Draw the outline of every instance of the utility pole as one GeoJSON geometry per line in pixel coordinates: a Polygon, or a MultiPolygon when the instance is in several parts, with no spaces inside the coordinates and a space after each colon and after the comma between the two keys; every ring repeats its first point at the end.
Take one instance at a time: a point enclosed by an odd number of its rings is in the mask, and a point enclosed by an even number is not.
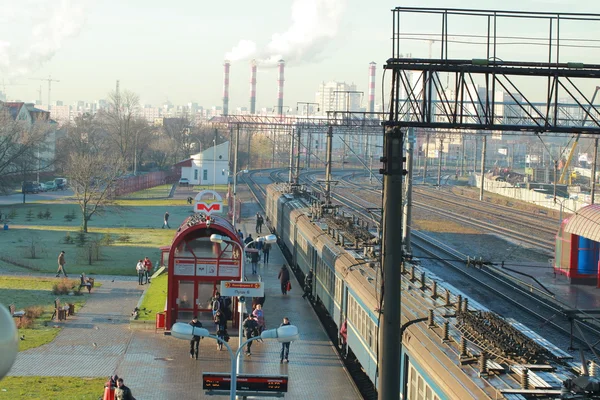
{"type": "Polygon", "coordinates": [[[400,395],[400,376],[401,324],[401,291],[399,284],[401,277],[401,265],[403,261],[403,246],[397,245],[402,236],[402,180],[404,172],[403,167],[403,133],[399,127],[387,128],[384,135],[384,151],[382,172],[384,176],[383,209],[383,242],[382,257],[383,279],[381,291],[383,295],[383,305],[381,321],[380,337],[381,349],[379,353],[379,382],[378,399],[383,400],[398,399],[400,395]]]}
{"type": "Polygon", "coordinates": [[[293,184],[293,179],[294,153],[294,128],[292,128],[292,130],[290,134],[290,148],[289,169],[289,177],[288,181],[291,189],[292,182],[293,184]]]}
{"type": "Polygon", "coordinates": [[[484,190],[485,172],[486,150],[486,136],[484,135],[482,139],[482,150],[481,171],[481,180],[480,195],[479,200],[483,202],[484,196],[484,190]]]}
{"type": "Polygon", "coordinates": [[[297,102],[297,113],[299,110],[298,105],[305,105],[306,109],[306,115],[307,127],[308,131],[306,151],[305,166],[306,169],[310,169],[311,156],[312,138],[312,129],[310,129],[308,122],[309,117],[309,113],[311,105],[317,105],[317,112],[320,112],[319,103],[311,102],[297,102]]]}
{"type": "Polygon", "coordinates": [[[233,189],[233,213],[232,222],[235,229],[236,226],[236,206],[237,200],[236,195],[237,181],[238,159],[239,145],[240,125],[241,124],[237,124],[236,130],[235,143],[234,157],[233,189]]]}
{"type": "Polygon", "coordinates": [[[300,163],[300,158],[301,136],[301,128],[297,127],[299,128],[296,128],[297,141],[296,150],[296,154],[295,175],[295,179],[294,184],[299,185],[300,163]]]}
{"type": "Polygon", "coordinates": [[[425,183],[426,181],[427,173],[428,161],[429,143],[430,135],[428,132],[426,135],[425,151],[424,158],[424,166],[422,182],[425,183]]]}
{"type": "Polygon", "coordinates": [[[460,173],[461,177],[464,176],[465,170],[465,160],[466,156],[465,147],[465,139],[463,136],[461,142],[462,152],[460,168],[460,173]]]}
{"type": "Polygon", "coordinates": [[[331,205],[331,181],[332,175],[331,177],[332,163],[332,152],[333,130],[333,126],[329,125],[327,135],[326,152],[327,150],[326,159],[326,164],[325,191],[326,205],[329,206],[331,205]]]}
{"type": "Polygon", "coordinates": [[[414,134],[414,128],[409,128],[408,133],[406,156],[406,161],[407,171],[405,184],[406,184],[404,209],[403,228],[403,242],[407,252],[411,254],[411,230],[410,226],[412,218],[412,189],[413,167],[413,158],[415,137],[414,134]]]}
{"type": "Polygon", "coordinates": [[[440,147],[438,153],[438,168],[437,185],[439,189],[441,186],[441,171],[443,152],[443,144],[444,136],[440,137],[440,147]]]}
{"type": "Polygon", "coordinates": [[[595,204],[595,199],[596,177],[597,164],[598,152],[598,138],[596,138],[594,142],[594,152],[593,165],[591,173],[591,204],[595,204]]]}

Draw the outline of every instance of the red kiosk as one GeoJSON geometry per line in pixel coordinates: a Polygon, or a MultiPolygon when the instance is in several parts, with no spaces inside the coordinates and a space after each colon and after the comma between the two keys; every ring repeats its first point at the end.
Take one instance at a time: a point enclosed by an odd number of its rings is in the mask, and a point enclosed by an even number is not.
{"type": "MultiPolygon", "coordinates": [[[[195,208],[196,213],[184,221],[179,228],[170,247],[168,258],[168,285],[166,315],[166,328],[169,329],[176,322],[188,322],[196,315],[201,319],[202,313],[207,313],[206,318],[212,320],[211,300],[219,289],[221,280],[234,281],[242,281],[241,266],[243,245],[232,224],[224,218],[210,215],[215,212],[220,212],[222,208],[221,197],[215,192],[207,190],[197,194],[195,208]],[[213,234],[217,234],[229,239],[220,243],[211,242],[209,237],[213,234]],[[208,194],[212,194],[216,200],[209,202],[202,199],[208,194]]],[[[237,321],[237,303],[232,304],[233,321],[237,321]]]]}

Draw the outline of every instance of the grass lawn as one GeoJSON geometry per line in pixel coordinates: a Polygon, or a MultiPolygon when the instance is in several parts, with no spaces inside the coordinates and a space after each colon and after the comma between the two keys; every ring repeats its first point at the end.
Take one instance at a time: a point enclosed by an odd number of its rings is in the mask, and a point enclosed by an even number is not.
{"type": "Polygon", "coordinates": [[[168,275],[166,271],[156,278],[152,279],[150,286],[147,290],[142,303],[140,307],[140,311],[138,316],[138,320],[154,320],[157,312],[162,312],[164,310],[167,294],[167,287],[168,275]]]}
{"type": "MultiPolygon", "coordinates": [[[[55,278],[23,277],[16,277],[0,276],[0,298],[5,305],[14,304],[17,310],[21,310],[28,307],[39,306],[44,310],[40,317],[35,320],[32,328],[19,329],[19,336],[25,335],[25,340],[19,341],[19,350],[21,351],[37,347],[52,341],[61,330],[45,324],[50,321],[54,308],[54,301],[57,297],[61,300],[61,304],[74,303],[76,311],[86,302],[86,295],[79,296],[57,295],[52,294],[53,285],[60,280],[55,278]]],[[[79,282],[75,280],[71,280],[72,284],[78,287],[79,282]]]]}
{"type": "Polygon", "coordinates": [[[172,187],[171,183],[166,185],[162,185],[143,190],[131,193],[125,195],[120,197],[122,199],[137,199],[160,198],[167,198],[169,195],[172,187]]]}
{"type": "Polygon", "coordinates": [[[110,207],[103,214],[93,216],[89,224],[88,245],[79,246],[75,243],[66,243],[67,233],[75,242],[80,226],[78,204],[61,204],[55,203],[15,205],[2,208],[3,213],[9,213],[9,230],[0,230],[0,270],[27,272],[31,271],[52,273],[56,271],[58,253],[62,250],[66,251],[67,273],[73,275],[81,273],[98,274],[135,275],[135,265],[139,259],[148,256],[154,262],[160,258],[159,247],[166,246],[172,242],[176,229],[192,212],[192,207],[186,204],[184,200],[122,200],[123,207],[110,207]],[[92,265],[89,264],[89,242],[102,239],[106,234],[114,241],[110,246],[101,245],[99,257],[92,255],[92,265]],[[172,229],[161,229],[165,211],[169,211],[172,229]],[[76,214],[76,219],[69,221],[65,216],[76,214]],[[49,219],[36,217],[41,214],[51,215],[49,219]],[[35,250],[35,258],[31,256],[35,250]],[[173,204],[178,201],[181,205],[173,204]]]}
{"type": "Polygon", "coordinates": [[[104,387],[107,378],[53,377],[17,377],[9,376],[0,381],[0,400],[5,399],[34,399],[57,400],[96,400],[103,395],[104,387]]]}

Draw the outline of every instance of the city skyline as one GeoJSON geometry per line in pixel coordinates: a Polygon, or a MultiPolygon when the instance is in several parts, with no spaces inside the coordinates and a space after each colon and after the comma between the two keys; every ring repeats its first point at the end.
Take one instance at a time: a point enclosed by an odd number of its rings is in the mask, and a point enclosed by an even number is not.
{"type": "MultiPolygon", "coordinates": [[[[363,106],[366,102],[369,80],[369,62],[376,62],[376,103],[381,103],[383,66],[391,54],[391,9],[399,5],[397,1],[383,0],[376,6],[364,4],[358,0],[295,0],[287,4],[266,0],[259,4],[246,4],[242,2],[205,4],[183,1],[176,6],[166,6],[157,2],[130,1],[124,4],[108,1],[104,3],[78,2],[67,0],[38,2],[27,0],[7,6],[0,18],[0,75],[0,91],[6,92],[9,100],[34,101],[39,98],[40,84],[43,103],[48,103],[48,76],[61,81],[52,83],[52,98],[70,104],[78,100],[106,99],[119,79],[122,89],[138,93],[142,104],[161,104],[167,101],[177,104],[197,103],[205,107],[222,106],[223,88],[223,64],[226,57],[231,59],[229,98],[231,109],[250,106],[250,60],[255,57],[259,62],[257,78],[257,109],[272,108],[277,104],[277,72],[273,60],[286,59],[284,105],[295,109],[297,102],[315,101],[315,89],[323,82],[335,81],[353,84],[364,93],[363,106]],[[31,7],[39,11],[32,18],[31,7]]],[[[563,1],[511,0],[504,3],[502,9],[568,12],[600,12],[600,6],[590,1],[563,1]]],[[[423,35],[410,42],[407,52],[424,57],[436,52],[440,45],[423,35]]],[[[460,7],[495,9],[493,1],[465,1],[460,7]]],[[[425,5],[412,2],[403,6],[445,7],[445,2],[437,0],[425,5]]],[[[540,27],[531,27],[531,36],[539,31],[540,27]]],[[[513,55],[518,58],[518,48],[513,55]]]]}

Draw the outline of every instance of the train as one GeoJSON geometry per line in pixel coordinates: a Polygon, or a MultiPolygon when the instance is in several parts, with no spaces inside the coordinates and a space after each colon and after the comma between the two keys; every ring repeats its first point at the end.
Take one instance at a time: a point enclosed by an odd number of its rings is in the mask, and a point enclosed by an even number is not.
{"type": "MultiPolygon", "coordinates": [[[[417,259],[403,261],[401,282],[387,286],[401,291],[401,317],[400,398],[411,400],[480,399],[561,399],[600,398],[600,382],[596,377],[596,363],[576,362],[569,353],[563,351],[517,321],[501,317],[421,267],[417,259]]],[[[324,204],[309,191],[282,183],[268,185],[266,192],[265,211],[269,228],[277,235],[281,247],[288,253],[290,266],[301,279],[313,268],[314,278],[311,290],[317,305],[326,311],[328,322],[345,333],[336,344],[342,356],[349,355],[355,358],[375,390],[378,385],[379,331],[382,309],[382,277],[379,259],[380,250],[377,237],[364,221],[345,215],[335,208],[324,204]]]]}

